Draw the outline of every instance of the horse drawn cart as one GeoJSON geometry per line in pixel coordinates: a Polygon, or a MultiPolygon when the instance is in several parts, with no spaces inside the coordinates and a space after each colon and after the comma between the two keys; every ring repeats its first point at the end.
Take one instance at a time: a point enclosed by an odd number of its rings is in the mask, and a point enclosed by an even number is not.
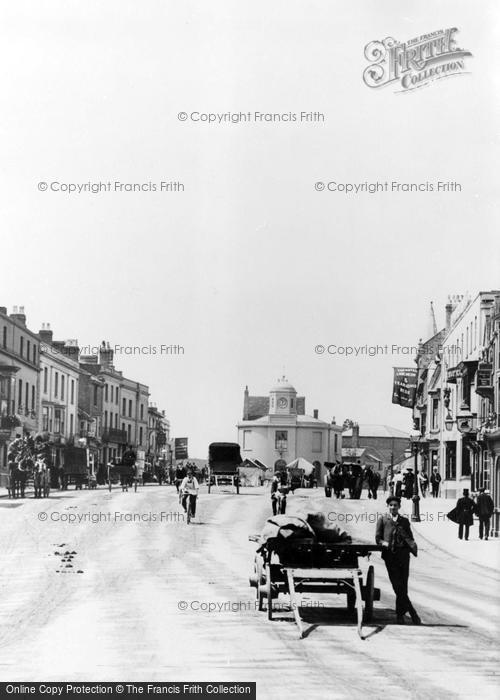
{"type": "Polygon", "coordinates": [[[250,579],[250,585],[255,587],[259,610],[267,609],[267,616],[270,621],[273,617],[273,602],[280,593],[288,594],[300,638],[305,636],[300,611],[301,593],[330,594],[346,594],[347,610],[352,613],[356,612],[358,634],[362,640],[362,624],[372,620],[374,600],[380,600],[380,590],[374,587],[374,567],[369,565],[365,580],[359,564],[359,557],[369,557],[371,552],[382,550],[379,545],[351,541],[344,533],[339,541],[339,531],[321,532],[312,528],[306,520],[295,516],[277,516],[269,519],[261,535],[251,535],[249,539],[259,544],[255,557],[254,572],[250,579]]]}
{"type": "Polygon", "coordinates": [[[242,462],[239,444],[218,442],[209,444],[208,467],[208,492],[210,493],[213,486],[219,487],[222,485],[227,485],[232,486],[238,495],[240,490],[239,467],[242,462]]]}
{"type": "Polygon", "coordinates": [[[96,482],[93,470],[93,457],[89,457],[89,450],[83,447],[67,447],[65,454],[65,463],[61,475],[61,486],[66,490],[69,484],[74,484],[75,489],[82,489],[84,485],[94,489],[96,482]]]}
{"type": "Polygon", "coordinates": [[[120,483],[122,490],[128,490],[129,487],[133,487],[136,492],[139,480],[135,466],[130,464],[126,464],[121,461],[120,462],[108,465],[108,479],[107,477],[109,491],[112,491],[112,484],[120,483]]]}

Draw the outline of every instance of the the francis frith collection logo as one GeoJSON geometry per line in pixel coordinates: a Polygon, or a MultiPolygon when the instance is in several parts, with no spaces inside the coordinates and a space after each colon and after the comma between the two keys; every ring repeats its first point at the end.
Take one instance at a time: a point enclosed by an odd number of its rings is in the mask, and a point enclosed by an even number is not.
{"type": "Polygon", "coordinates": [[[378,88],[393,84],[400,89],[396,91],[407,91],[422,87],[433,81],[466,72],[465,59],[472,56],[471,52],[459,48],[456,44],[455,36],[458,28],[449,28],[422,35],[402,43],[389,36],[381,41],[373,41],[366,45],[364,53],[370,64],[363,72],[363,80],[369,88],[378,88]]]}

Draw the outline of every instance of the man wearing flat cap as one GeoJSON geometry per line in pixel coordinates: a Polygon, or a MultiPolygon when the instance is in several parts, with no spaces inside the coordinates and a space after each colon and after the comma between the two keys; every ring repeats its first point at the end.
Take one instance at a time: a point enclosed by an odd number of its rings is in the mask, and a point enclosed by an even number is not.
{"type": "Polygon", "coordinates": [[[397,496],[390,496],[386,501],[388,508],[388,514],[380,516],[377,522],[375,539],[377,544],[383,547],[382,554],[392,586],[396,596],[396,612],[398,624],[405,624],[405,614],[409,613],[414,624],[420,625],[421,621],[408,596],[408,585],[410,552],[417,556],[417,546],[413,538],[409,520],[399,514],[400,500],[397,496]]]}

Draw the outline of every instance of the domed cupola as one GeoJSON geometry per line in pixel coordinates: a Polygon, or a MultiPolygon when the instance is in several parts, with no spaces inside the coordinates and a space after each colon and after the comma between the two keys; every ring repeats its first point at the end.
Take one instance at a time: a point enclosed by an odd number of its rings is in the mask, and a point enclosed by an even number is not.
{"type": "Polygon", "coordinates": [[[297,411],[296,404],[296,399],[297,393],[295,389],[287,380],[284,375],[270,390],[269,410],[269,414],[276,415],[296,415],[297,411]]]}

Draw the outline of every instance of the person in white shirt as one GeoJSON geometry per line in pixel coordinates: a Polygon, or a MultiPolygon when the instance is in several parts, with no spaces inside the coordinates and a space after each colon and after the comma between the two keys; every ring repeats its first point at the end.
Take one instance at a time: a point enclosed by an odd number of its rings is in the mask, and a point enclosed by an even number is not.
{"type": "Polygon", "coordinates": [[[187,502],[189,497],[191,500],[191,511],[193,519],[196,513],[196,505],[199,488],[199,484],[196,478],[195,478],[191,469],[189,469],[186,476],[182,481],[180,486],[181,500],[182,506],[187,513],[187,502]]]}

